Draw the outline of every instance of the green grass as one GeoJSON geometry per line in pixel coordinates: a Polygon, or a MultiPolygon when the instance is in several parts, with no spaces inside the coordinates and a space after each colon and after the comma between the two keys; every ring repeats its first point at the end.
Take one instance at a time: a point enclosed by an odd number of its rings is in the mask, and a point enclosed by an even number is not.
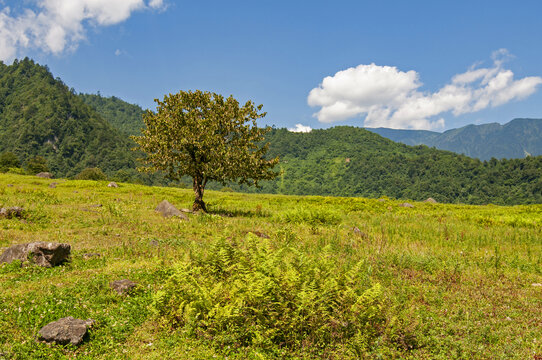
{"type": "Polygon", "coordinates": [[[399,201],[346,198],[257,195],[208,191],[205,195],[210,214],[190,216],[190,222],[162,218],[153,209],[165,198],[180,208],[189,208],[193,200],[191,190],[122,184],[116,189],[106,187],[108,182],[52,180],[0,173],[0,206],[23,206],[27,219],[0,219],[0,247],[32,241],[66,242],[72,245],[71,262],[51,269],[0,264],[0,358],[31,359],[168,359],[366,358],[371,359],[532,359],[542,354],[542,287],[532,285],[542,283],[542,205],[502,207],[415,203],[414,209],[399,207],[399,201]],[[97,320],[87,340],[79,347],[48,346],[34,341],[39,328],[66,315],[97,320]],[[134,294],[121,298],[108,288],[111,281],[128,278],[141,284],[134,294]],[[200,308],[198,315],[179,316],[182,300],[200,308]],[[98,253],[102,256],[84,260],[84,253],[98,253]],[[373,293],[371,301],[352,303],[373,293]],[[256,237],[252,232],[267,234],[269,239],[256,237]],[[56,189],[47,186],[57,181],[56,189]]]}

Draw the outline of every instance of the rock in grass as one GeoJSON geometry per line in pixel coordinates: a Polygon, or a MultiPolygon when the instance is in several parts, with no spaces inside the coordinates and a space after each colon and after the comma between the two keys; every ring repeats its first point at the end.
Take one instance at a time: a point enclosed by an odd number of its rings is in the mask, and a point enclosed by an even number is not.
{"type": "Polygon", "coordinates": [[[262,232],[258,231],[249,231],[253,234],[261,238],[269,239],[270,237],[270,236],[262,232]]]}
{"type": "Polygon", "coordinates": [[[106,186],[113,188],[117,188],[119,187],[117,183],[113,182],[111,182],[106,186]]]}
{"type": "Polygon", "coordinates": [[[83,254],[82,255],[83,259],[86,260],[94,258],[98,258],[102,255],[98,253],[85,253],[83,254]]]}
{"type": "Polygon", "coordinates": [[[48,324],[39,331],[38,341],[41,341],[49,343],[55,343],[61,345],[65,345],[70,343],[74,345],[78,345],[82,343],[84,337],[87,333],[88,329],[94,324],[94,320],[90,319],[84,320],[74,318],[70,316],[71,317],[62,318],[57,321],[48,324]]]}
{"type": "Polygon", "coordinates": [[[403,203],[398,205],[399,207],[414,208],[414,205],[413,205],[409,203],[403,203]]]}
{"type": "Polygon", "coordinates": [[[19,207],[11,207],[9,208],[0,208],[0,218],[9,218],[7,219],[16,218],[23,218],[24,214],[24,212],[23,208],[19,207]]]}
{"type": "Polygon", "coordinates": [[[436,203],[438,202],[434,199],[430,197],[422,202],[427,203],[436,203]]]}
{"type": "Polygon", "coordinates": [[[39,266],[46,267],[52,267],[61,264],[69,258],[71,247],[69,244],[46,242],[35,242],[30,243],[14,245],[10,247],[0,255],[0,263],[10,263],[15,260],[19,260],[23,262],[29,261],[39,266]]]}
{"type": "Polygon", "coordinates": [[[49,184],[49,188],[55,188],[57,187],[55,186],[59,184],[57,182],[53,182],[49,184]]]}
{"type": "Polygon", "coordinates": [[[51,173],[47,172],[41,172],[35,175],[38,177],[49,179],[52,179],[53,177],[53,175],[51,173]]]}
{"type": "Polygon", "coordinates": [[[176,207],[166,200],[163,200],[157,207],[155,210],[161,214],[165,217],[170,217],[175,216],[180,218],[184,220],[188,220],[188,217],[182,212],[176,208],[176,207]]]}
{"type": "Polygon", "coordinates": [[[134,282],[127,279],[122,279],[124,280],[117,280],[110,283],[110,288],[117,292],[120,295],[126,295],[130,293],[137,287],[137,283],[134,282]]]}

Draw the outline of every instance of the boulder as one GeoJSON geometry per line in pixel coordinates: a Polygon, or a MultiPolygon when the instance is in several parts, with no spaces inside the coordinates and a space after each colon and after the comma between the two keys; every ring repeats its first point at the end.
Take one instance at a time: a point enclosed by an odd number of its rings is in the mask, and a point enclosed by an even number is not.
{"type": "Polygon", "coordinates": [[[49,188],[55,188],[57,187],[55,186],[59,184],[57,182],[53,182],[49,184],[49,188]]]}
{"type": "Polygon", "coordinates": [[[409,203],[403,203],[398,205],[399,207],[414,208],[414,205],[413,205],[409,203]]]}
{"type": "Polygon", "coordinates": [[[21,244],[11,246],[0,255],[0,263],[10,263],[15,260],[25,261],[29,261],[37,265],[44,267],[50,267],[58,265],[65,261],[69,258],[71,247],[69,244],[46,242],[35,242],[31,243],[21,244]]]}
{"type": "Polygon", "coordinates": [[[41,172],[35,175],[38,177],[49,179],[52,179],[53,177],[53,175],[51,173],[47,172],[41,172]]]}
{"type": "Polygon", "coordinates": [[[23,218],[24,216],[24,212],[23,208],[19,207],[11,207],[9,208],[0,208],[0,218],[9,218],[7,219],[16,218],[23,218]]]}
{"type": "Polygon", "coordinates": [[[438,202],[434,199],[430,197],[422,202],[427,203],[436,203],[438,202]]]}
{"type": "Polygon", "coordinates": [[[113,188],[117,188],[119,187],[117,183],[113,182],[111,182],[106,186],[113,188]]]}
{"type": "Polygon", "coordinates": [[[166,200],[164,200],[156,207],[158,208],[154,209],[165,217],[170,217],[175,216],[180,218],[184,220],[188,220],[188,218],[184,213],[179,210],[173,205],[166,200]]]}
{"type": "Polygon", "coordinates": [[[78,345],[82,343],[84,337],[87,333],[88,329],[95,323],[92,319],[83,320],[74,318],[70,316],[48,324],[41,329],[38,334],[38,341],[49,343],[55,343],[59,345],[65,345],[70,343],[74,345],[78,345]]]}
{"type": "Polygon", "coordinates": [[[127,279],[122,279],[124,280],[117,280],[110,283],[110,288],[117,292],[120,295],[125,295],[130,293],[137,287],[137,283],[134,282],[127,279]]]}

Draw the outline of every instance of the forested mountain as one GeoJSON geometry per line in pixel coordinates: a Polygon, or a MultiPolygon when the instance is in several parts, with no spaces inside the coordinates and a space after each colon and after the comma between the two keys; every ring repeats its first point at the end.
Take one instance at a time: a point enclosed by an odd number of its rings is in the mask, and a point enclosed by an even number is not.
{"type": "Polygon", "coordinates": [[[135,155],[129,150],[132,145],[129,139],[117,131],[59,79],[55,79],[46,67],[38,65],[28,58],[8,65],[0,63],[0,153],[7,151],[15,153],[20,160],[24,162],[36,155],[43,156],[47,161],[47,165],[56,176],[73,176],[88,167],[99,167],[107,173],[111,174],[121,169],[135,169],[135,155]]]}
{"type": "Polygon", "coordinates": [[[289,194],[306,194],[373,197],[385,196],[421,200],[432,197],[441,202],[456,202],[477,204],[488,203],[503,204],[542,203],[542,156],[521,159],[482,161],[465,156],[424,146],[412,146],[396,143],[364,129],[353,127],[342,126],[324,130],[314,130],[309,133],[292,133],[285,129],[273,129],[266,137],[270,144],[269,156],[280,155],[282,175],[273,181],[263,184],[261,189],[248,188],[232,185],[234,189],[289,194]]]}
{"type": "Polygon", "coordinates": [[[79,94],[85,103],[92,107],[115,128],[126,135],[139,135],[141,134],[140,130],[145,126],[142,120],[143,110],[140,106],[128,103],[114,96],[110,97],[103,97],[99,94],[79,94]]]}
{"type": "MultiPolygon", "coordinates": [[[[227,185],[240,191],[309,195],[329,195],[378,197],[382,196],[418,200],[432,197],[441,202],[514,204],[527,203],[542,203],[542,157],[528,157],[523,159],[482,161],[465,156],[424,146],[413,146],[397,143],[361,128],[343,126],[306,133],[292,133],[285,129],[273,129],[267,134],[266,141],[270,142],[269,157],[280,156],[281,162],[277,169],[282,172],[275,180],[262,183],[260,189],[243,187],[232,183],[227,185]]],[[[111,178],[122,181],[133,181],[151,184],[163,184],[168,183],[159,175],[140,174],[136,170],[136,154],[129,149],[135,145],[127,135],[137,134],[142,125],[141,108],[127,103],[115,97],[102,97],[98,95],[77,95],[58,79],[54,79],[46,67],[37,65],[32,60],[26,59],[9,66],[0,63],[0,154],[2,158],[11,159],[6,152],[12,152],[22,161],[28,163],[36,154],[45,157],[52,172],[59,177],[76,175],[85,168],[99,167],[111,178]]],[[[537,120],[516,120],[503,127],[523,129],[523,138],[536,145],[541,139],[537,120]]],[[[464,139],[471,133],[471,141],[480,142],[478,137],[489,134],[501,125],[490,125],[486,127],[468,127],[460,129],[464,139]]],[[[211,188],[220,189],[222,184],[210,184],[211,188]]],[[[452,131],[445,134],[457,136],[452,131]]],[[[189,186],[189,178],[184,181],[189,186]]]]}
{"type": "Polygon", "coordinates": [[[503,125],[496,123],[477,125],[469,125],[461,128],[448,130],[442,133],[422,130],[402,130],[383,128],[366,128],[369,130],[394,141],[410,145],[418,145],[422,144],[439,149],[451,151],[484,160],[488,160],[493,157],[498,159],[507,158],[522,158],[530,155],[534,156],[542,155],[542,119],[515,119],[503,125]]]}

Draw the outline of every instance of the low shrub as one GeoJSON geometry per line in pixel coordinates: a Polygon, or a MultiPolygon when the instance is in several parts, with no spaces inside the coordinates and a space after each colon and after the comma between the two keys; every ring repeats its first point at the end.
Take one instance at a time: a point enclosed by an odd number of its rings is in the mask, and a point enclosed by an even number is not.
{"type": "Polygon", "coordinates": [[[100,168],[87,168],[83,170],[77,175],[75,177],[76,180],[93,180],[98,181],[103,180],[107,180],[107,177],[100,168]]]}
{"type": "Polygon", "coordinates": [[[382,289],[379,283],[370,285],[364,263],[360,262],[345,271],[337,271],[339,264],[329,256],[320,256],[313,259],[289,247],[272,248],[270,240],[261,240],[249,233],[243,245],[224,240],[216,241],[206,255],[201,255],[177,264],[172,275],[161,290],[155,294],[152,307],[156,315],[168,326],[182,329],[191,337],[212,340],[212,344],[220,349],[250,347],[278,354],[282,351],[319,354],[345,348],[356,354],[365,353],[380,335],[385,321],[382,289]]]}

